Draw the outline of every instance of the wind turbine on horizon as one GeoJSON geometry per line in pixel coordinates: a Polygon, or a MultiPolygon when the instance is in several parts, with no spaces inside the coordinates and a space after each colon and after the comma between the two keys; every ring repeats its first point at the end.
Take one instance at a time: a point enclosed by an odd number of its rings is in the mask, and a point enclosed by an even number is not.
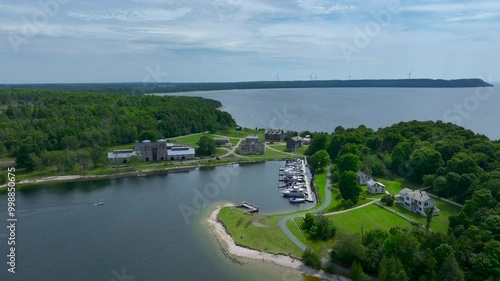
{"type": "Polygon", "coordinates": [[[413,71],[408,72],[410,73],[405,73],[408,75],[408,79],[411,79],[411,75],[413,71]]]}
{"type": "Polygon", "coordinates": [[[318,78],[316,74],[314,74],[314,80],[318,80],[316,79],[318,78]]]}
{"type": "Polygon", "coordinates": [[[348,80],[351,80],[352,75],[349,73],[348,74],[348,80]]]}
{"type": "Polygon", "coordinates": [[[313,80],[313,73],[314,75],[313,71],[308,77],[311,79],[309,80],[313,80]]]}
{"type": "Polygon", "coordinates": [[[279,72],[275,77],[276,81],[280,81],[279,74],[279,72]]]}

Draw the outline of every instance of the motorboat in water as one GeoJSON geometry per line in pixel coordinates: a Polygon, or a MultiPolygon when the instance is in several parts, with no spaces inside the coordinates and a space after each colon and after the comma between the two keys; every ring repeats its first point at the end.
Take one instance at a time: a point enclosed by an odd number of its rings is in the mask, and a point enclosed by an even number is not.
{"type": "Polygon", "coordinates": [[[305,202],[305,198],[304,198],[293,197],[289,199],[289,202],[292,203],[301,203],[305,202]]]}
{"type": "Polygon", "coordinates": [[[94,203],[94,205],[99,206],[103,205],[104,203],[101,201],[94,203]]]}

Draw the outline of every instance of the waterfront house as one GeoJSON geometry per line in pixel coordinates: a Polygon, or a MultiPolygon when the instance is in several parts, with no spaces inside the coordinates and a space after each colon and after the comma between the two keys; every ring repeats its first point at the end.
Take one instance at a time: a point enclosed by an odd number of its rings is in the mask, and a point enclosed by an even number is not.
{"type": "Polygon", "coordinates": [[[175,146],[173,147],[167,151],[167,159],[170,160],[186,160],[195,159],[195,149],[190,147],[175,146]]]}
{"type": "Polygon", "coordinates": [[[113,150],[112,152],[108,152],[107,155],[108,161],[115,164],[120,163],[127,163],[131,157],[136,156],[140,156],[139,152],[135,151],[132,149],[124,149],[122,150],[113,150]]]}
{"type": "Polygon", "coordinates": [[[265,144],[264,142],[260,142],[258,136],[254,135],[250,135],[245,138],[245,140],[240,143],[239,148],[239,154],[264,154],[265,152],[265,144]]]}
{"type": "Polygon", "coordinates": [[[357,179],[357,183],[360,185],[366,185],[368,181],[372,179],[372,178],[363,172],[362,171],[358,171],[356,174],[357,179]]]}
{"type": "Polygon", "coordinates": [[[366,183],[367,187],[367,191],[371,194],[381,194],[386,193],[386,186],[381,183],[376,181],[372,179],[371,179],[367,182],[366,183]]]}
{"type": "Polygon", "coordinates": [[[306,135],[302,140],[302,145],[309,145],[311,140],[310,135],[306,135]]]}
{"type": "Polygon", "coordinates": [[[434,207],[433,216],[439,215],[440,211],[435,205],[435,200],[430,197],[425,191],[416,191],[406,188],[402,189],[399,194],[400,195],[398,203],[405,208],[411,211],[419,214],[423,216],[427,216],[427,210],[434,207]]]}
{"type": "Polygon", "coordinates": [[[293,137],[287,140],[286,141],[286,151],[287,151],[291,152],[300,147],[302,147],[302,138],[299,136],[295,136],[297,137],[293,137]]]}
{"type": "Polygon", "coordinates": [[[265,132],[265,141],[270,142],[280,142],[284,141],[286,134],[286,133],[284,130],[280,129],[272,129],[268,128],[265,132]]]}

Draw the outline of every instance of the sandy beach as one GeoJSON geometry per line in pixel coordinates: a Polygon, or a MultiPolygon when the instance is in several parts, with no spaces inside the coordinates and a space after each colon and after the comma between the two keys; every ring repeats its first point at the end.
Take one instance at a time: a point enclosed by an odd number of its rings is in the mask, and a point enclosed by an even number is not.
{"type": "Polygon", "coordinates": [[[317,277],[323,280],[340,281],[351,281],[348,278],[338,275],[326,274],[323,270],[318,270],[305,266],[301,261],[285,255],[280,255],[267,253],[254,250],[236,245],[236,244],[232,238],[225,229],[224,225],[217,220],[217,215],[222,208],[226,206],[231,206],[230,203],[222,206],[218,206],[210,215],[209,219],[207,221],[211,229],[218,238],[223,241],[228,253],[233,256],[253,259],[268,262],[273,264],[300,271],[307,275],[317,277]]]}

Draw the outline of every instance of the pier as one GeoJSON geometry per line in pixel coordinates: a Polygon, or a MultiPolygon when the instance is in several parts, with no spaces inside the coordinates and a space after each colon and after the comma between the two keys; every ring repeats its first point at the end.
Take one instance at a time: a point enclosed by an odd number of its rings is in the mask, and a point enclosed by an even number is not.
{"type": "Polygon", "coordinates": [[[296,159],[298,160],[288,161],[284,168],[280,168],[279,173],[279,181],[278,188],[288,188],[286,192],[291,192],[286,195],[288,197],[293,197],[304,198],[304,201],[310,202],[314,202],[311,185],[307,171],[307,159],[296,159]],[[291,189],[288,187],[292,187],[291,189]]]}
{"type": "Polygon", "coordinates": [[[312,192],[311,183],[308,177],[306,167],[306,161],[307,161],[304,157],[304,160],[302,160],[302,166],[304,173],[304,177],[306,185],[307,195],[309,195],[305,197],[306,201],[311,202],[315,201],[313,199],[312,192]]]}
{"type": "Polygon", "coordinates": [[[245,201],[243,201],[239,204],[235,205],[236,208],[240,208],[244,210],[245,213],[250,213],[257,212],[259,211],[259,207],[249,203],[245,201]]]}

